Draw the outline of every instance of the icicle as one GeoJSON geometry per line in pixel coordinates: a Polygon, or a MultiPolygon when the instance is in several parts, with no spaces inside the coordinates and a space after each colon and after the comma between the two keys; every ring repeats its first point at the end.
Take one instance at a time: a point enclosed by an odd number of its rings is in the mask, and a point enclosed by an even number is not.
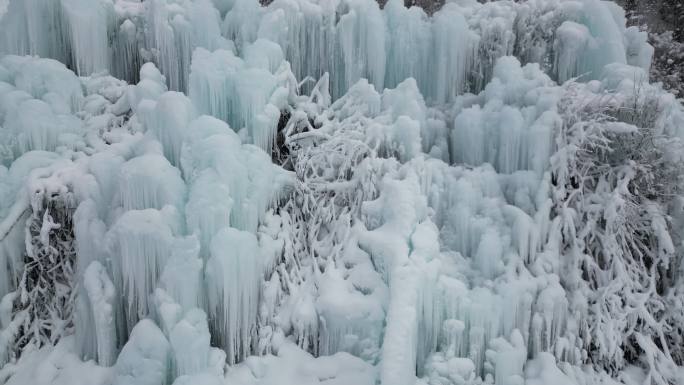
{"type": "Polygon", "coordinates": [[[339,69],[330,73],[335,77],[333,81],[333,97],[337,98],[361,78],[367,79],[379,91],[384,88],[385,69],[386,61],[385,53],[386,33],[383,18],[378,5],[374,2],[360,1],[348,3],[349,11],[341,16],[336,26],[336,31],[339,44],[339,69]]]}
{"type": "Polygon", "coordinates": [[[121,321],[123,328],[126,332],[130,331],[137,321],[151,314],[152,307],[149,299],[170,253],[173,243],[173,235],[168,223],[162,212],[151,209],[139,211],[135,210],[129,211],[122,215],[108,232],[106,239],[107,246],[113,267],[113,276],[117,290],[120,294],[124,313],[117,316],[124,317],[121,321]]]}
{"type": "Polygon", "coordinates": [[[243,57],[247,66],[255,68],[265,69],[274,75],[284,60],[284,55],[280,46],[272,41],[260,38],[253,43],[248,45],[244,48],[243,57]]]}
{"type": "Polygon", "coordinates": [[[588,70],[583,62],[585,53],[591,46],[596,44],[591,36],[587,27],[570,21],[565,21],[556,31],[556,37],[554,42],[555,60],[555,72],[559,83],[563,83],[575,76],[584,75],[584,72],[588,70]]]}
{"type": "Polygon", "coordinates": [[[260,251],[256,238],[253,234],[230,228],[224,228],[214,236],[211,246],[211,257],[207,263],[205,274],[207,280],[210,317],[213,321],[212,335],[217,339],[220,346],[226,351],[229,363],[238,362],[251,353],[255,342],[256,322],[260,289],[260,280],[263,273],[260,258],[260,251]]]}
{"type": "Polygon", "coordinates": [[[48,104],[40,100],[35,99],[31,99],[23,102],[19,105],[17,111],[8,120],[6,124],[7,128],[15,133],[16,137],[15,157],[32,150],[41,150],[54,151],[59,143],[60,135],[66,133],[75,133],[80,131],[80,124],[74,117],[62,116],[56,116],[48,104]]]}
{"type": "Polygon", "coordinates": [[[540,292],[535,305],[535,309],[541,317],[542,327],[541,333],[535,338],[539,338],[541,347],[541,351],[552,352],[554,351],[553,347],[559,339],[564,333],[567,320],[568,303],[564,289],[560,286],[558,277],[554,275],[548,275],[549,279],[548,286],[540,292]]]}
{"type": "Polygon", "coordinates": [[[72,58],[72,67],[77,74],[84,76],[95,72],[109,70],[111,61],[110,56],[109,31],[113,23],[114,11],[111,1],[103,0],[61,0],[62,6],[61,11],[65,26],[65,34],[70,47],[72,58]]]}
{"type": "Polygon", "coordinates": [[[388,33],[387,46],[387,66],[385,76],[385,88],[395,87],[409,77],[416,79],[417,84],[421,86],[424,93],[429,91],[428,85],[430,81],[429,63],[433,37],[430,22],[422,8],[416,7],[406,8],[401,0],[389,0],[384,8],[388,33]]]}
{"type": "Polygon", "coordinates": [[[175,166],[180,166],[180,158],[181,146],[189,123],[196,117],[196,113],[191,101],[182,93],[170,91],[162,94],[158,99],[153,112],[145,116],[144,123],[148,131],[154,135],[161,143],[164,149],[164,154],[171,164],[175,166]]]}
{"type": "Polygon", "coordinates": [[[140,42],[137,36],[139,29],[130,19],[126,19],[121,22],[115,35],[115,39],[112,45],[111,62],[111,70],[113,75],[132,84],[136,83],[140,80],[139,75],[139,69],[141,68],[143,60],[140,53],[140,42]]]}
{"type": "MultiPolygon", "coordinates": [[[[270,102],[277,88],[277,78],[268,69],[247,67],[249,63],[263,66],[258,58],[253,53],[247,58],[252,61],[247,63],[225,50],[218,50],[212,53],[202,49],[197,49],[193,55],[192,71],[190,75],[190,97],[201,112],[214,116],[229,123],[231,127],[237,131],[246,128],[254,144],[266,151],[270,152],[280,114],[278,103],[274,107],[270,102]]],[[[267,56],[282,56],[282,53],[272,53],[267,56]]]]}
{"type": "Polygon", "coordinates": [[[22,55],[33,55],[56,59],[67,64],[69,58],[68,53],[68,47],[61,17],[61,0],[27,0],[25,1],[10,1],[6,15],[0,21],[0,52],[22,55]]]}
{"type": "MultiPolygon", "coordinates": [[[[224,197],[225,201],[220,204],[221,210],[214,219],[207,218],[208,222],[200,226],[212,226],[211,221],[218,227],[221,216],[230,213],[230,226],[255,233],[259,223],[267,209],[282,190],[290,182],[291,175],[280,168],[273,165],[269,156],[263,150],[251,145],[242,145],[238,136],[223,122],[207,116],[202,116],[191,123],[188,136],[183,146],[181,163],[185,177],[191,180],[202,174],[202,179],[194,182],[204,186],[209,185],[220,189],[212,192],[192,191],[192,205],[203,205],[208,196],[221,192],[229,192],[229,196],[224,197]],[[227,199],[232,199],[232,204],[227,199]]],[[[200,217],[209,216],[205,213],[196,213],[189,217],[191,226],[197,226],[206,220],[200,217]]],[[[210,205],[216,205],[215,201],[210,205]]],[[[211,232],[212,228],[206,228],[211,232]]]]}
{"type": "Polygon", "coordinates": [[[174,376],[179,376],[199,373],[204,371],[208,368],[209,364],[211,350],[210,345],[210,335],[207,323],[207,316],[202,310],[196,309],[192,309],[185,314],[184,318],[177,323],[173,328],[170,335],[170,342],[174,357],[173,363],[174,367],[174,376]]]}
{"type": "Polygon", "coordinates": [[[98,262],[94,260],[85,271],[83,277],[83,283],[89,304],[88,308],[92,313],[92,317],[95,337],[96,355],[97,362],[101,365],[108,366],[114,364],[117,351],[117,345],[115,319],[114,315],[115,305],[115,289],[104,267],[98,262]]]}
{"type": "Polygon", "coordinates": [[[475,55],[475,49],[477,45],[477,38],[468,28],[467,22],[454,4],[446,4],[440,11],[435,14],[433,22],[433,41],[434,47],[430,61],[434,67],[430,68],[432,82],[427,89],[428,98],[435,103],[442,104],[452,100],[466,89],[466,76],[475,55]]]}
{"type": "Polygon", "coordinates": [[[136,210],[152,208],[159,209],[168,204],[182,210],[185,197],[185,185],[180,176],[180,172],[170,164],[162,155],[148,154],[131,159],[122,165],[118,181],[118,194],[117,198],[124,210],[136,210]]]}
{"type": "Polygon", "coordinates": [[[154,319],[164,333],[164,335],[168,337],[177,323],[183,318],[183,309],[165,290],[161,288],[157,288],[151,296],[154,306],[154,319]]]}
{"type": "Polygon", "coordinates": [[[188,76],[190,72],[190,64],[193,51],[196,47],[203,47],[211,50],[219,48],[227,48],[229,44],[220,37],[219,15],[208,0],[204,0],[195,2],[185,1],[177,3],[169,0],[152,0],[146,3],[146,20],[148,24],[145,30],[145,43],[148,48],[154,49],[154,58],[161,71],[165,74],[169,89],[186,92],[188,88],[188,76]]]}
{"type": "Polygon", "coordinates": [[[519,170],[535,170],[540,177],[547,167],[553,148],[553,136],[560,125],[560,119],[557,113],[557,104],[560,94],[558,89],[535,63],[521,67],[517,59],[510,57],[501,57],[493,68],[493,79],[479,95],[477,99],[468,100],[468,96],[458,97],[456,104],[480,102],[471,106],[464,105],[455,118],[452,133],[451,159],[455,162],[470,165],[479,165],[486,162],[492,164],[500,173],[512,173],[519,170]]]}
{"type": "Polygon", "coordinates": [[[171,254],[163,270],[159,279],[159,286],[164,289],[175,302],[179,304],[184,311],[188,311],[193,308],[203,306],[205,303],[202,280],[203,274],[203,262],[199,257],[200,245],[196,238],[192,236],[175,240],[171,254]]]}
{"type": "Polygon", "coordinates": [[[201,247],[200,255],[205,262],[210,257],[210,243],[212,238],[221,228],[228,227],[230,223],[230,217],[233,204],[233,200],[230,196],[230,190],[227,185],[221,182],[221,180],[214,170],[209,169],[201,172],[197,178],[193,182],[189,195],[189,199],[185,209],[188,231],[195,234],[199,239],[201,247]]]}
{"type": "Polygon", "coordinates": [[[182,13],[175,18],[177,11],[183,11],[183,7],[170,8],[166,0],[152,0],[146,3],[146,19],[149,24],[145,34],[145,40],[146,46],[155,48],[155,61],[166,78],[168,87],[172,90],[182,91],[186,89],[184,65],[189,65],[191,50],[189,42],[191,30],[187,20],[182,13]]]}

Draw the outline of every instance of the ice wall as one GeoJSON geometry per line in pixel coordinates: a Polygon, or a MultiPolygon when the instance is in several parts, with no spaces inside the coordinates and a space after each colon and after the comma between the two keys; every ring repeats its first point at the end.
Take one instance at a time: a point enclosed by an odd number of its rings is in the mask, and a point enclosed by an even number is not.
{"type": "Polygon", "coordinates": [[[499,173],[510,173],[520,170],[533,170],[540,176],[548,169],[549,159],[553,150],[553,136],[562,123],[556,107],[561,92],[537,64],[530,64],[522,68],[516,58],[506,57],[498,61],[493,70],[493,79],[478,96],[467,95],[457,98],[453,112],[456,116],[451,135],[452,162],[479,165],[486,163],[492,164],[499,173]]]}
{"type": "MultiPolygon", "coordinates": [[[[239,383],[277,383],[287,381],[411,384],[479,383],[516,384],[563,376],[587,360],[587,306],[562,248],[561,222],[553,205],[559,194],[549,167],[564,154],[557,153],[560,133],[578,118],[563,115],[562,100],[572,89],[556,84],[577,77],[588,84],[572,85],[586,101],[610,94],[615,107],[641,102],[632,92],[639,86],[656,101],[653,129],[664,136],[681,136],[684,113],[672,96],[642,82],[652,53],[641,32],[624,28],[624,16],[615,7],[600,1],[450,2],[432,16],[393,0],[381,8],[371,0],[323,2],[277,0],[263,7],[253,0],[219,1],[152,0],[148,1],[11,0],[6,14],[0,16],[0,51],[45,56],[59,60],[7,55],[0,59],[0,219],[0,342],[10,341],[15,330],[11,303],[23,266],[24,228],[32,191],[67,191],[75,198],[74,230],[78,259],[74,351],[112,369],[114,384],[220,383],[225,375],[239,383]],[[130,85],[101,72],[105,70],[130,81],[130,85]]],[[[0,349],[0,363],[10,358],[9,351],[0,349]]],[[[632,125],[615,124],[613,129],[632,130],[632,125]]]]}
{"type": "Polygon", "coordinates": [[[361,78],[366,78],[380,91],[385,87],[393,87],[407,77],[415,77],[426,99],[436,103],[450,102],[463,90],[479,92],[489,80],[497,57],[513,54],[525,63],[536,62],[561,82],[580,74],[597,79],[604,64],[619,62],[648,67],[652,51],[640,32],[625,28],[624,15],[607,3],[599,0],[503,2],[486,3],[464,2],[448,4],[430,17],[418,8],[407,9],[398,1],[391,1],[381,10],[375,1],[320,2],[304,0],[292,2],[278,0],[263,8],[254,0],[242,0],[219,4],[220,13],[211,1],[157,0],[139,3],[128,0],[100,0],[93,2],[73,0],[27,1],[12,0],[0,24],[5,39],[0,46],[0,53],[35,54],[60,60],[82,75],[105,69],[132,82],[137,81],[138,68],[145,61],[153,60],[164,74],[171,90],[187,91],[193,50],[198,46],[210,50],[236,48],[239,54],[246,57],[247,47],[259,39],[271,40],[279,45],[298,79],[319,78],[326,72],[331,74],[331,93],[336,99],[361,78]]]}
{"type": "Polygon", "coordinates": [[[211,115],[227,122],[236,131],[242,130],[243,137],[266,151],[270,151],[274,142],[281,109],[286,107],[290,93],[287,87],[291,81],[291,74],[288,63],[283,62],[281,48],[269,41],[259,40],[245,48],[245,60],[226,50],[210,52],[200,48],[195,51],[190,76],[190,97],[201,113],[211,115]]]}

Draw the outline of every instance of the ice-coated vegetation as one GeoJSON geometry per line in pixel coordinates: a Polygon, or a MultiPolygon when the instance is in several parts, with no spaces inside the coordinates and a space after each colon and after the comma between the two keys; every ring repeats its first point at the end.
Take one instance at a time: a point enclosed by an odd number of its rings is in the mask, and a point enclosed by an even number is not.
{"type": "Polygon", "coordinates": [[[648,76],[654,51],[641,30],[627,26],[623,9],[611,2],[595,0],[449,1],[431,15],[393,0],[380,7],[374,0],[276,0],[265,6],[253,0],[0,0],[0,385],[246,385],[319,384],[362,385],[681,384],[684,377],[684,147],[684,106],[648,76]]]}

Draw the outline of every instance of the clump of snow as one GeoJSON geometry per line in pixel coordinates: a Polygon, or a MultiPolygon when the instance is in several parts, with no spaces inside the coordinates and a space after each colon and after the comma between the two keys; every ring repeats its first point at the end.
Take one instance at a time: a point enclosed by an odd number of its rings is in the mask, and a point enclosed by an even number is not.
{"type": "Polygon", "coordinates": [[[124,345],[113,369],[113,385],[163,385],[171,383],[169,378],[171,359],[171,346],[161,330],[150,319],[144,319],[135,326],[131,332],[128,342],[124,345]]]}
{"type": "Polygon", "coordinates": [[[0,380],[9,385],[33,384],[38,385],[105,385],[111,383],[112,375],[111,369],[96,365],[93,361],[81,361],[74,348],[74,341],[73,337],[67,337],[53,347],[45,347],[36,351],[27,352],[20,360],[15,363],[4,366],[0,371],[0,380]]]}

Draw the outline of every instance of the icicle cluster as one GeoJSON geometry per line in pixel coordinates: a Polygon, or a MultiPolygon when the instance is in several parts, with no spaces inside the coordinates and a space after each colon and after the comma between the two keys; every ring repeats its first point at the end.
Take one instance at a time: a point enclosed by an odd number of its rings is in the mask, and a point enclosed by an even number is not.
{"type": "Polygon", "coordinates": [[[373,0],[308,1],[202,0],[11,0],[0,14],[0,174],[0,382],[26,383],[26,368],[42,368],[41,357],[58,373],[86,367],[94,384],[106,384],[339,383],[396,385],[598,383],[611,377],[627,383],[633,377],[647,384],[670,385],[682,378],[684,322],[682,263],[684,107],[645,76],[653,52],[641,31],[625,27],[624,12],[612,3],[593,0],[450,2],[431,15],[393,0],[381,7],[373,0]]]}

